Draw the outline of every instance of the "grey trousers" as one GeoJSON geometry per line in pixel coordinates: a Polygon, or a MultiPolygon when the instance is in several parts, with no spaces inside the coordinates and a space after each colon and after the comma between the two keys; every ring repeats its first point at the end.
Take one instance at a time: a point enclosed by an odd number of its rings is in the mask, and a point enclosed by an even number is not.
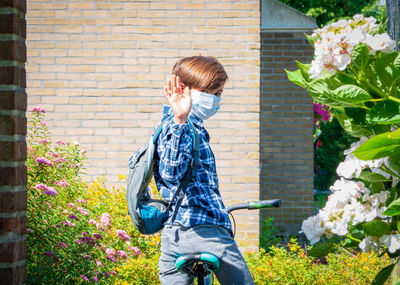
{"type": "Polygon", "coordinates": [[[221,263],[220,268],[215,274],[221,285],[252,285],[254,283],[249,270],[234,240],[229,233],[224,227],[211,225],[198,225],[188,228],[177,226],[166,225],[162,231],[161,240],[161,255],[159,261],[159,277],[162,285],[186,285],[193,284],[193,279],[187,274],[178,272],[175,266],[175,261],[180,255],[207,252],[215,255],[219,258],[221,263]]]}

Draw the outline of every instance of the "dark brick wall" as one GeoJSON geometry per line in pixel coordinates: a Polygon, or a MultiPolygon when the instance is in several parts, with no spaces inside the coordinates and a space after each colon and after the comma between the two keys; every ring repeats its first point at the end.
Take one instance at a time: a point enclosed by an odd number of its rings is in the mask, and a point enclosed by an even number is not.
{"type": "Polygon", "coordinates": [[[313,198],[313,102],[310,96],[301,88],[291,83],[286,76],[285,69],[292,70],[297,69],[295,60],[302,62],[311,62],[313,52],[302,32],[262,32],[261,37],[261,80],[260,133],[260,158],[262,165],[260,178],[261,184],[260,194],[262,199],[273,199],[278,198],[282,199],[282,205],[280,209],[262,211],[261,218],[273,217],[275,225],[291,234],[297,233],[300,229],[302,221],[312,214],[313,198]]]}
{"type": "Polygon", "coordinates": [[[10,0],[0,0],[0,7],[0,284],[25,284],[26,280],[26,207],[27,203],[26,192],[27,172],[25,164],[26,158],[26,118],[25,114],[27,105],[25,68],[26,56],[26,47],[25,43],[26,33],[26,24],[25,20],[26,8],[26,1],[10,0]]]}

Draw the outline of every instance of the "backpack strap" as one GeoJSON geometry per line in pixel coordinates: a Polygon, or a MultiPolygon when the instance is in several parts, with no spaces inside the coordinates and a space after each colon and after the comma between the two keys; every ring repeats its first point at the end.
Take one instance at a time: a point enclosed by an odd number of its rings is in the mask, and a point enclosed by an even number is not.
{"type": "Polygon", "coordinates": [[[199,137],[197,132],[194,127],[192,122],[188,119],[189,124],[192,131],[193,139],[193,157],[188,166],[187,171],[176,191],[167,208],[167,212],[171,208],[173,204],[172,202],[179,196],[178,200],[176,204],[172,218],[171,223],[173,223],[176,217],[181,204],[185,195],[187,187],[192,177],[196,175],[199,164],[199,137]]]}

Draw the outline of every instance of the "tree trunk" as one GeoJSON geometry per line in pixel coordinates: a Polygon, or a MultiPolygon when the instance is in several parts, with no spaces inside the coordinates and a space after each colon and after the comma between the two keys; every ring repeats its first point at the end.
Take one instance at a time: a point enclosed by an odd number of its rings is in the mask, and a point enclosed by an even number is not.
{"type": "Polygon", "coordinates": [[[400,52],[399,40],[400,42],[400,0],[386,0],[387,20],[388,18],[387,28],[389,36],[394,40],[395,40],[397,46],[396,50],[400,52]]]}

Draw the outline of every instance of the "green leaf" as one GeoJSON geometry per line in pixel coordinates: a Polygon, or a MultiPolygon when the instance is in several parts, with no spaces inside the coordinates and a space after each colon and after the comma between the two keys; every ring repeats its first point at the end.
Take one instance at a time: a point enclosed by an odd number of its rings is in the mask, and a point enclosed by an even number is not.
{"type": "Polygon", "coordinates": [[[388,266],[379,271],[379,272],[374,279],[371,284],[374,285],[383,285],[388,278],[391,274],[396,264],[392,264],[388,266]]]}
{"type": "Polygon", "coordinates": [[[388,235],[389,233],[389,228],[388,224],[385,223],[380,220],[373,220],[373,221],[366,223],[362,225],[364,232],[368,235],[373,236],[377,236],[388,235]]]}
{"type": "Polygon", "coordinates": [[[397,72],[400,72],[400,52],[395,59],[393,63],[393,65],[397,72]]]}
{"type": "Polygon", "coordinates": [[[395,153],[389,156],[388,160],[388,164],[389,168],[393,170],[399,174],[400,174],[400,152],[396,153],[395,153]]]}
{"type": "Polygon", "coordinates": [[[391,204],[394,200],[398,198],[397,191],[400,190],[400,186],[398,183],[396,186],[391,188],[390,192],[387,199],[385,203],[386,205],[387,206],[391,204]]]}
{"type": "Polygon", "coordinates": [[[357,69],[362,70],[367,66],[369,58],[369,51],[368,46],[362,43],[360,43],[353,49],[352,54],[352,61],[357,68],[357,69]]]}
{"type": "Polygon", "coordinates": [[[374,106],[372,108],[369,112],[368,116],[371,122],[377,124],[392,124],[399,123],[400,121],[400,104],[396,102],[390,101],[384,101],[380,102],[374,106]]]}
{"type": "Polygon", "coordinates": [[[309,35],[305,33],[304,34],[307,40],[313,48],[314,46],[314,44],[317,39],[316,35],[314,38],[312,35],[309,35]]]}
{"type": "Polygon", "coordinates": [[[354,85],[346,84],[332,91],[334,98],[338,100],[339,101],[349,103],[355,105],[359,103],[362,103],[370,100],[373,99],[371,95],[361,87],[354,85]]]}
{"type": "Polygon", "coordinates": [[[355,137],[369,136],[373,133],[371,131],[367,129],[352,123],[350,119],[347,116],[345,112],[339,113],[341,112],[336,112],[336,117],[344,130],[351,135],[355,137]]]}
{"type": "Polygon", "coordinates": [[[364,71],[364,75],[361,79],[362,82],[367,82],[375,88],[363,86],[367,90],[372,94],[374,94],[380,97],[386,97],[381,94],[389,94],[389,89],[395,78],[400,75],[398,71],[394,65],[394,62],[398,54],[396,53],[386,54],[381,52],[377,52],[376,56],[370,60],[364,71]],[[380,89],[380,92],[375,91],[380,89]]]}
{"type": "Polygon", "coordinates": [[[380,174],[367,171],[364,171],[360,174],[359,178],[366,181],[371,182],[379,182],[390,181],[390,179],[388,179],[382,175],[380,174]]]}
{"type": "Polygon", "coordinates": [[[370,186],[369,187],[372,193],[375,194],[379,193],[383,191],[385,191],[385,187],[383,183],[384,182],[370,182],[370,186]]]}
{"type": "Polygon", "coordinates": [[[310,77],[309,70],[311,66],[311,64],[304,64],[296,60],[297,65],[299,69],[300,70],[304,80],[309,81],[310,81],[310,77]]]}
{"type": "Polygon", "coordinates": [[[313,246],[309,252],[309,255],[315,257],[322,257],[326,255],[332,251],[334,247],[334,243],[332,241],[328,241],[326,242],[313,245],[313,246]]]}
{"type": "Polygon", "coordinates": [[[400,215],[400,199],[396,199],[391,203],[390,204],[387,208],[387,209],[383,214],[387,216],[396,216],[400,215]]]}
{"type": "Polygon", "coordinates": [[[300,69],[299,69],[295,71],[289,71],[285,69],[285,70],[287,74],[288,79],[295,84],[301,87],[305,88],[305,84],[304,86],[305,81],[301,72],[300,69]]]}
{"type": "Polygon", "coordinates": [[[389,90],[389,95],[394,97],[397,98],[398,98],[398,94],[397,91],[400,80],[400,76],[398,76],[392,83],[389,90]]]}
{"type": "Polygon", "coordinates": [[[367,120],[367,111],[363,109],[359,108],[345,108],[345,112],[351,123],[358,125],[368,125],[369,123],[367,120]]]}
{"type": "Polygon", "coordinates": [[[395,131],[390,133],[388,136],[390,139],[400,139],[400,129],[399,129],[395,131]]]}
{"type": "Polygon", "coordinates": [[[314,98],[314,100],[318,102],[319,103],[327,105],[332,107],[335,106],[336,101],[332,99],[332,95],[330,93],[327,82],[322,78],[317,78],[309,82],[305,82],[305,85],[308,92],[310,96],[314,98]]]}
{"type": "Polygon", "coordinates": [[[365,161],[369,160],[373,160],[384,157],[389,156],[397,152],[400,152],[400,129],[393,132],[389,132],[380,134],[374,137],[365,142],[354,151],[353,150],[353,154],[360,159],[365,161]]]}

